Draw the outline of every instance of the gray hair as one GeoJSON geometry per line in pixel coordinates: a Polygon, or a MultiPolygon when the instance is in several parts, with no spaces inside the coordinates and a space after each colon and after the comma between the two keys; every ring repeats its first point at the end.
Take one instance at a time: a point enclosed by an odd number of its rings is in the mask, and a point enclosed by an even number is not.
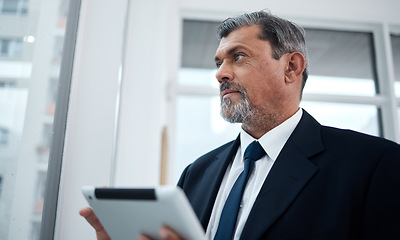
{"type": "Polygon", "coordinates": [[[260,39],[268,41],[271,45],[273,53],[273,57],[278,61],[281,57],[281,56],[287,53],[300,52],[306,60],[306,67],[303,72],[302,91],[308,77],[308,60],[305,42],[305,32],[303,28],[294,23],[271,14],[270,12],[264,11],[257,11],[259,12],[246,13],[236,17],[228,18],[221,23],[217,31],[219,40],[226,37],[232,32],[243,27],[251,26],[255,25],[260,27],[263,30],[259,37],[260,39]]]}

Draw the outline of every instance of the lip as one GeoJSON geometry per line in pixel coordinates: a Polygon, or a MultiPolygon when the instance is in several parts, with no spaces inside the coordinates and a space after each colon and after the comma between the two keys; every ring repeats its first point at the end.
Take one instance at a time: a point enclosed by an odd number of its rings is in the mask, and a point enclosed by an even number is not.
{"type": "Polygon", "coordinates": [[[223,98],[227,97],[232,94],[239,93],[240,93],[239,91],[231,89],[228,89],[221,91],[221,97],[223,98]]]}

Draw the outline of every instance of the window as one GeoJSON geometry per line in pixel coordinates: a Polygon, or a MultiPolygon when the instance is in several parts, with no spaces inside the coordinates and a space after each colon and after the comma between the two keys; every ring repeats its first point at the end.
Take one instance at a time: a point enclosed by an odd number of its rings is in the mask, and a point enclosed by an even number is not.
{"type": "Polygon", "coordinates": [[[8,143],[9,136],[9,132],[8,129],[2,128],[0,128],[0,147],[3,146],[7,145],[8,143]]]}
{"type": "Polygon", "coordinates": [[[395,95],[397,98],[398,114],[398,118],[399,124],[400,126],[400,31],[397,31],[397,33],[392,33],[391,36],[391,45],[393,61],[394,70],[395,90],[395,95]]]}
{"type": "Polygon", "coordinates": [[[306,29],[306,41],[309,57],[309,75],[304,91],[304,101],[301,102],[301,106],[308,111],[322,124],[343,128],[347,128],[373,135],[380,136],[381,123],[380,122],[380,112],[377,104],[363,103],[362,96],[368,97],[372,97],[379,94],[378,81],[374,61],[374,45],[372,33],[364,32],[335,31],[331,30],[312,29],[306,29]],[[307,101],[309,95],[314,95],[317,99],[313,101],[307,101]],[[326,95],[333,97],[329,101],[325,100],[326,95]],[[343,96],[350,97],[345,101],[343,96]],[[359,102],[362,104],[354,104],[354,102],[359,102]]]}
{"type": "Polygon", "coordinates": [[[236,138],[241,126],[237,124],[230,124],[224,121],[220,115],[218,82],[215,78],[215,74],[216,70],[214,60],[215,51],[218,45],[218,39],[209,36],[215,36],[218,23],[212,22],[203,22],[187,20],[183,24],[182,66],[178,74],[178,90],[180,94],[177,96],[176,137],[175,159],[174,180],[178,179],[184,167],[201,155],[210,150],[227,142],[236,138]]]}
{"type": "Polygon", "coordinates": [[[0,200],[2,196],[3,184],[3,178],[0,174],[0,200]]]}
{"type": "MultiPolygon", "coordinates": [[[[378,99],[381,95],[379,87],[382,80],[378,78],[375,55],[374,30],[342,30],[338,29],[310,28],[306,28],[306,42],[310,60],[309,67],[309,77],[304,92],[303,99],[300,105],[309,112],[322,124],[342,128],[346,128],[378,136],[383,136],[383,127],[390,128],[393,126],[382,126],[382,120],[382,102],[378,99]]],[[[183,168],[202,154],[236,137],[241,127],[237,124],[233,125],[225,122],[219,115],[219,99],[218,84],[215,78],[215,68],[213,59],[218,42],[215,36],[219,22],[190,20],[183,20],[182,52],[181,65],[177,81],[176,111],[176,139],[174,176],[177,180],[183,168]]],[[[396,67],[400,66],[399,51],[400,41],[398,36],[392,36],[393,54],[396,67]]],[[[396,69],[397,85],[400,86],[399,73],[396,69]]]]}
{"type": "Polygon", "coordinates": [[[376,73],[374,63],[374,53],[372,33],[338,31],[315,29],[306,29],[306,43],[309,56],[309,73],[310,75],[305,88],[304,93],[328,94],[358,96],[374,96],[377,92],[376,88],[377,84],[376,73]]]}
{"type": "Polygon", "coordinates": [[[395,95],[398,97],[400,97],[400,33],[398,34],[391,34],[391,45],[393,60],[394,71],[395,83],[395,95]]]}
{"type": "Polygon", "coordinates": [[[303,101],[300,105],[313,116],[315,116],[321,124],[329,126],[334,126],[339,128],[350,129],[357,131],[366,133],[372,135],[379,136],[380,134],[379,111],[377,107],[373,105],[356,104],[346,103],[318,102],[316,101],[303,101]]]}
{"type": "Polygon", "coordinates": [[[0,0],[0,8],[1,12],[0,13],[5,14],[25,15],[27,14],[28,10],[28,0],[0,0]]]}
{"type": "Polygon", "coordinates": [[[4,38],[6,39],[0,39],[0,57],[21,57],[22,49],[22,40],[14,39],[10,39],[4,38]]]}
{"type": "Polygon", "coordinates": [[[49,159],[49,151],[54,131],[53,126],[54,112],[59,83],[60,62],[53,59],[59,59],[62,51],[60,46],[64,40],[65,24],[58,24],[66,21],[65,16],[52,13],[56,12],[66,12],[59,10],[59,6],[68,6],[69,0],[58,0],[51,3],[37,1],[31,2],[33,8],[40,12],[40,19],[36,14],[29,14],[27,0],[0,0],[0,23],[10,22],[14,25],[9,28],[0,28],[0,171],[0,239],[8,240],[15,239],[26,239],[31,240],[40,238],[44,197],[49,159]],[[8,21],[15,18],[16,21],[8,21]]]}
{"type": "Polygon", "coordinates": [[[218,96],[211,96],[191,95],[182,95],[177,98],[176,140],[177,138],[176,146],[175,165],[174,174],[176,182],[184,167],[205,153],[216,147],[236,138],[240,130],[240,124],[230,124],[223,120],[219,113],[220,104],[218,96]]]}

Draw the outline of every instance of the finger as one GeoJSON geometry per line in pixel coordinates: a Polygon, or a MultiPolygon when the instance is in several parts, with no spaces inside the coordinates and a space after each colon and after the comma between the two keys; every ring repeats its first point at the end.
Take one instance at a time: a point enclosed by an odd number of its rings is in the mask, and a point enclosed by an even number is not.
{"type": "Polygon", "coordinates": [[[159,231],[159,236],[160,236],[162,240],[178,240],[182,239],[175,231],[170,228],[166,226],[163,226],[159,231]]]}
{"type": "Polygon", "coordinates": [[[100,231],[104,229],[103,225],[102,225],[97,217],[94,213],[92,209],[90,208],[84,208],[79,211],[79,214],[86,219],[86,220],[96,231],[100,231]]]}
{"type": "Polygon", "coordinates": [[[149,237],[149,236],[145,234],[142,234],[138,236],[137,239],[138,240],[151,240],[153,239],[149,237]]]}
{"type": "Polygon", "coordinates": [[[103,226],[98,219],[91,208],[84,208],[79,211],[79,214],[86,219],[87,222],[95,229],[97,238],[99,240],[109,240],[111,239],[106,231],[103,226]]]}

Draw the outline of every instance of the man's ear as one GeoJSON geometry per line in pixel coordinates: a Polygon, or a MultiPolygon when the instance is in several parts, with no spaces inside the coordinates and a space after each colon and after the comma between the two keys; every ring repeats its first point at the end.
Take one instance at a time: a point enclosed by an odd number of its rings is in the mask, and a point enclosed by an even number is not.
{"type": "Polygon", "coordinates": [[[306,62],[305,58],[301,53],[297,52],[293,52],[288,55],[287,69],[285,74],[287,78],[285,78],[287,82],[292,82],[296,81],[299,77],[302,79],[302,74],[306,66],[306,62]]]}

